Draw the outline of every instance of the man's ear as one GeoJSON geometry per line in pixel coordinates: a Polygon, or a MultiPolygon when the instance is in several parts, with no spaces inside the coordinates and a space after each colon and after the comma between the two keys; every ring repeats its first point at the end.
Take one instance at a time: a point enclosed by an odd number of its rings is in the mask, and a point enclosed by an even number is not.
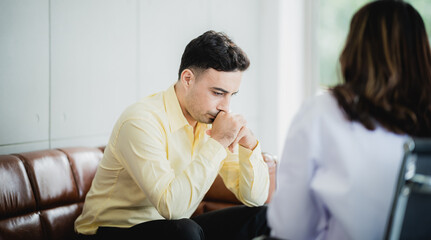
{"type": "Polygon", "coordinates": [[[189,69],[184,69],[181,74],[180,76],[180,80],[184,87],[187,88],[191,85],[195,78],[195,76],[193,72],[189,69]]]}

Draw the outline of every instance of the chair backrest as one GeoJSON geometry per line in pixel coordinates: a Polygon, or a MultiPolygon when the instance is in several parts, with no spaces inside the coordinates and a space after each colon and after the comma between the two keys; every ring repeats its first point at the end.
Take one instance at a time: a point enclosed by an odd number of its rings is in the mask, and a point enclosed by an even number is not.
{"type": "Polygon", "coordinates": [[[386,233],[385,239],[431,239],[431,139],[412,138],[404,144],[404,149],[405,153],[399,176],[391,212],[386,233]]]}

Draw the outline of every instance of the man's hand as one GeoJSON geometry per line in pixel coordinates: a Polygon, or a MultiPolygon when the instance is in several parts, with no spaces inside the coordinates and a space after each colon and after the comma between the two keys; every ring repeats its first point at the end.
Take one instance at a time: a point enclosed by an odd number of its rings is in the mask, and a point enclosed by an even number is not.
{"type": "Polygon", "coordinates": [[[237,136],[241,129],[246,123],[243,117],[239,115],[230,114],[223,111],[220,111],[217,115],[212,125],[212,129],[207,132],[211,137],[217,141],[226,148],[235,140],[237,136]]]}
{"type": "Polygon", "coordinates": [[[231,152],[233,152],[234,147],[238,144],[242,146],[251,150],[254,150],[257,144],[257,140],[249,129],[244,125],[240,130],[236,138],[228,147],[231,152]]]}
{"type": "Polygon", "coordinates": [[[212,138],[216,140],[226,148],[228,147],[232,153],[234,148],[238,143],[242,146],[251,150],[255,148],[257,144],[257,140],[251,132],[246,126],[246,120],[240,115],[236,115],[222,111],[217,115],[217,116],[212,125],[212,129],[207,132],[212,138]]]}

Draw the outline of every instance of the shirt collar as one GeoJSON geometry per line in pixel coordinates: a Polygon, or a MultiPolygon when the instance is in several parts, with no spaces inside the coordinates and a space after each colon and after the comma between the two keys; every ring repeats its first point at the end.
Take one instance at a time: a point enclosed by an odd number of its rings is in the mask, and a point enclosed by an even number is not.
{"type": "Polygon", "coordinates": [[[189,125],[187,120],[184,115],[181,108],[174,88],[175,84],[173,84],[166,90],[164,94],[165,106],[166,111],[170,126],[172,132],[174,132],[183,127],[187,125],[189,125]]]}

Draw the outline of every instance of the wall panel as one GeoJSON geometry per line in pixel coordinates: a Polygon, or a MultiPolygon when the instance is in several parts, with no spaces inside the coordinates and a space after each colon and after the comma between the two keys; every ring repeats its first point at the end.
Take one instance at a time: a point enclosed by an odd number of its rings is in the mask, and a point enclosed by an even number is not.
{"type": "Polygon", "coordinates": [[[164,90],[177,81],[178,77],[178,73],[181,57],[185,47],[189,41],[198,36],[208,29],[207,1],[197,0],[179,0],[175,1],[165,0],[148,0],[140,2],[140,38],[140,59],[139,96],[142,97],[164,90]]]}
{"type": "Polygon", "coordinates": [[[25,1],[4,0],[0,2],[0,147],[18,143],[25,143],[48,140],[49,114],[49,15],[47,0],[29,0],[25,1]]]}
{"type": "Polygon", "coordinates": [[[51,106],[52,110],[51,127],[52,141],[68,142],[64,140],[77,138],[103,136],[109,135],[116,120],[125,107],[136,100],[137,74],[137,4],[135,0],[121,1],[92,0],[94,1],[82,0],[78,1],[55,1],[51,2],[52,50],[51,59],[52,63],[51,106]]]}

